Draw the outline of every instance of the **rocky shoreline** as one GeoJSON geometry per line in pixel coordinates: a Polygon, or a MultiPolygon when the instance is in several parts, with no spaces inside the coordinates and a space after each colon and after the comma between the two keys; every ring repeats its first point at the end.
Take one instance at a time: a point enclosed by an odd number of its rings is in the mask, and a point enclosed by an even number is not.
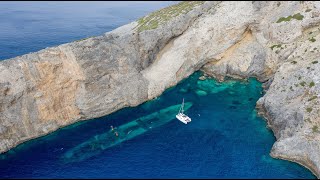
{"type": "MultiPolygon", "coordinates": [[[[316,165],[315,165],[311,162],[306,162],[305,160],[297,159],[293,157],[289,157],[281,155],[282,154],[277,154],[277,153],[273,148],[270,153],[270,156],[277,159],[281,159],[286,160],[299,164],[308,169],[318,178],[320,177],[318,173],[316,165]]],[[[270,128],[270,122],[271,118],[269,114],[267,112],[264,107],[259,104],[257,104],[256,108],[259,116],[263,117],[266,120],[268,128],[269,128],[274,132],[272,128],[270,128]]]]}
{"type": "Polygon", "coordinates": [[[266,93],[257,103],[258,113],[266,119],[277,140],[273,146],[270,156],[296,162],[310,169],[316,176],[320,177],[320,121],[320,68],[319,64],[320,36],[320,3],[309,1],[285,2],[281,1],[265,2],[254,1],[240,2],[195,2],[190,1],[177,4],[154,12],[136,21],[99,36],[88,38],[2,61],[0,63],[0,152],[4,152],[28,140],[39,137],[76,122],[106,115],[125,107],[133,107],[158,96],[166,89],[173,86],[199,69],[222,82],[227,75],[239,79],[254,77],[263,82],[266,93]]]}

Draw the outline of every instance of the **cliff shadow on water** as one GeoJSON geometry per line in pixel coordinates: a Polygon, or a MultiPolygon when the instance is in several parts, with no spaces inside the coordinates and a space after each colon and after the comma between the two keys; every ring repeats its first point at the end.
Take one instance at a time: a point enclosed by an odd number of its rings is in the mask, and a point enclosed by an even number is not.
{"type": "Polygon", "coordinates": [[[5,154],[1,155],[0,166],[0,177],[45,177],[49,178],[84,177],[120,177],[127,178],[131,177],[178,178],[184,177],[197,178],[315,178],[310,171],[295,163],[271,158],[269,153],[275,139],[271,131],[267,129],[265,120],[257,116],[255,108],[256,102],[264,93],[260,82],[253,78],[241,81],[229,79],[221,83],[203,75],[200,71],[195,73],[174,87],[168,89],[160,96],[153,100],[144,103],[134,108],[125,108],[107,116],[75,124],[61,129],[46,136],[22,144],[5,154]],[[186,103],[185,106],[186,114],[192,118],[192,122],[186,125],[174,118],[184,97],[186,103]],[[115,136],[114,131],[118,132],[118,137],[115,136]],[[111,131],[110,126],[116,128],[111,131]]]}

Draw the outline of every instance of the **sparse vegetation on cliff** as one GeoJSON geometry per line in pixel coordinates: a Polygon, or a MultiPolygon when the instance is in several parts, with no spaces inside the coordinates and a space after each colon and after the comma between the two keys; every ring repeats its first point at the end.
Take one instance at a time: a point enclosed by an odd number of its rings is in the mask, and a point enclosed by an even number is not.
{"type": "Polygon", "coordinates": [[[313,9],[308,9],[304,12],[309,12],[313,9]]]}
{"type": "Polygon", "coordinates": [[[78,42],[91,38],[96,36],[91,36],[89,37],[83,38],[79,40],[77,40],[74,42],[78,42]]]}
{"type": "Polygon", "coordinates": [[[292,86],[290,86],[290,90],[293,91],[294,91],[292,86]]]}
{"type": "Polygon", "coordinates": [[[276,44],[278,45],[273,45],[270,47],[272,51],[274,48],[279,48],[283,49],[281,46],[281,44],[276,44]]]}
{"type": "Polygon", "coordinates": [[[306,110],[309,114],[312,110],[312,108],[308,107],[310,108],[306,108],[306,110]]]}
{"type": "Polygon", "coordinates": [[[186,1],[161,9],[139,19],[138,20],[138,32],[140,32],[146,30],[155,29],[160,25],[179,15],[188,13],[189,11],[193,9],[193,7],[203,4],[206,1],[186,1]]]}
{"type": "Polygon", "coordinates": [[[310,88],[314,86],[316,84],[312,81],[309,85],[310,88]]]}
{"type": "Polygon", "coordinates": [[[308,122],[311,123],[312,123],[310,119],[311,118],[308,118],[304,120],[308,122]]]}
{"type": "Polygon", "coordinates": [[[278,8],[281,4],[281,2],[277,2],[277,6],[278,8]]]}
{"type": "Polygon", "coordinates": [[[310,98],[309,97],[308,101],[311,101],[318,98],[316,97],[318,96],[314,96],[310,98]]]}
{"type": "Polygon", "coordinates": [[[318,126],[314,125],[312,128],[312,130],[314,133],[318,132],[318,126]]]}
{"type": "Polygon", "coordinates": [[[293,61],[290,63],[295,64],[297,63],[297,61],[293,61]]]}
{"type": "Polygon", "coordinates": [[[313,37],[308,39],[310,40],[308,41],[314,42],[317,40],[313,37]]]}
{"type": "Polygon", "coordinates": [[[276,23],[287,22],[291,20],[292,19],[301,20],[305,17],[299,13],[297,13],[298,14],[294,14],[292,17],[292,15],[285,17],[280,17],[276,23]]]}

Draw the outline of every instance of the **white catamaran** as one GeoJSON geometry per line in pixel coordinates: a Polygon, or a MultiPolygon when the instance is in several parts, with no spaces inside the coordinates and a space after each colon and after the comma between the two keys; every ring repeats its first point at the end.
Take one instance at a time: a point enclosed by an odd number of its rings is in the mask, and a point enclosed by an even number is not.
{"type": "Polygon", "coordinates": [[[183,101],[181,106],[179,110],[179,112],[176,116],[176,118],[185,124],[189,123],[190,121],[191,123],[191,118],[184,114],[183,112],[184,110],[183,111],[184,103],[184,99],[183,97],[183,101]]]}

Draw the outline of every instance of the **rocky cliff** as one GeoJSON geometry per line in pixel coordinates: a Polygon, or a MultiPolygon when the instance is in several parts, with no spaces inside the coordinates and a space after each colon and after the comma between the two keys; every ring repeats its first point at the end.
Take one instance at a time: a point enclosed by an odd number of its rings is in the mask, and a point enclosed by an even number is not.
{"type": "Polygon", "coordinates": [[[227,76],[238,78],[256,77],[263,82],[266,93],[256,104],[260,114],[266,118],[277,139],[271,151],[271,156],[297,162],[307,167],[320,177],[320,108],[320,80],[319,52],[320,46],[320,3],[303,1],[287,2],[249,2],[198,2],[183,2],[154,12],[136,21],[100,36],[60,45],[0,62],[0,152],[4,152],[27,140],[41,136],[78,121],[94,118],[109,114],[124,107],[135,106],[158,96],[166,89],[175,85],[195,71],[200,70],[222,81],[227,76]]]}

